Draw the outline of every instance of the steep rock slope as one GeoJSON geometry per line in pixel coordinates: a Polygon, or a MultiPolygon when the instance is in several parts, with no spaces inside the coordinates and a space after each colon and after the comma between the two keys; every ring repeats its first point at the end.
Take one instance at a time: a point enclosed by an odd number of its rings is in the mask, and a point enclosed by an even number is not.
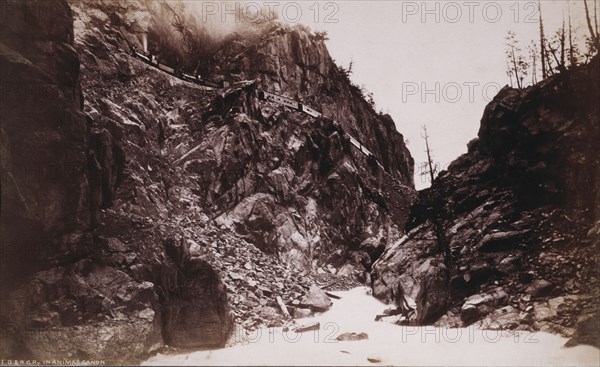
{"type": "Polygon", "coordinates": [[[1,28],[2,108],[2,248],[1,329],[0,355],[5,358],[52,359],[100,359],[110,362],[132,362],[167,343],[186,347],[224,344],[232,327],[224,286],[205,258],[196,253],[173,251],[172,231],[145,231],[130,217],[112,221],[103,214],[114,202],[117,185],[131,177],[123,173],[125,157],[119,143],[119,132],[83,113],[84,100],[80,86],[79,60],[74,42],[72,11],[65,1],[39,2],[8,1],[3,3],[3,10],[11,12],[1,28]],[[132,236],[118,239],[120,225],[132,236]]]}
{"type": "MultiPolygon", "coordinates": [[[[238,85],[225,92],[193,87],[157,72],[137,72],[141,64],[124,54],[130,44],[140,45],[139,27],[143,22],[150,35],[158,18],[167,17],[156,2],[139,1],[121,6],[100,2],[84,2],[79,11],[84,66],[90,70],[86,81],[89,85],[90,115],[127,124],[122,144],[131,148],[126,154],[133,158],[153,151],[155,161],[168,162],[168,171],[153,167],[149,183],[141,187],[126,177],[126,186],[135,185],[134,213],[153,216],[168,207],[172,172],[179,172],[190,181],[185,188],[188,200],[201,208],[206,214],[267,253],[279,255],[290,266],[309,272],[315,264],[328,263],[338,269],[351,261],[342,274],[352,275],[363,281],[367,278],[371,263],[383,250],[388,241],[400,237],[414,194],[412,179],[412,159],[389,116],[378,115],[333,63],[322,41],[318,41],[306,28],[272,24],[229,37],[215,55],[206,55],[213,67],[203,77],[241,81],[238,85]],[[317,119],[257,100],[258,89],[274,91],[312,103],[338,122],[329,118],[317,119]],[[360,139],[372,151],[384,167],[375,167],[342,136],[342,129],[360,139]],[[278,62],[280,80],[272,80],[267,69],[274,62],[278,62]],[[105,84],[116,76],[119,82],[131,89],[121,91],[105,84]],[[282,80],[294,79],[299,74],[305,74],[306,78],[282,86],[282,80]],[[162,91],[158,98],[147,95],[157,89],[162,91]],[[159,208],[148,212],[138,206],[159,208]]],[[[145,177],[146,166],[142,164],[143,171],[134,170],[136,176],[145,177]]],[[[171,7],[171,18],[178,14],[177,7],[171,7]]]]}
{"type": "MultiPolygon", "coordinates": [[[[227,91],[201,87],[176,79],[128,55],[132,44],[140,45],[139,30],[174,10],[155,1],[73,1],[75,25],[75,47],[80,56],[85,118],[98,140],[90,145],[109,160],[97,163],[105,174],[98,182],[100,187],[99,212],[93,234],[93,252],[78,259],[74,280],[78,281],[99,266],[102,272],[102,298],[88,289],[75,301],[60,306],[74,316],[71,326],[85,325],[86,331],[109,330],[100,334],[88,332],[89,337],[60,333],[65,341],[79,340],[82,345],[72,348],[78,355],[129,361],[165,345],[183,348],[224,344],[235,322],[247,330],[263,325],[281,325],[284,319],[276,300],[279,295],[292,314],[303,315],[310,313],[314,284],[332,284],[331,271],[366,281],[372,260],[380,254],[389,238],[399,238],[414,194],[410,175],[373,166],[341,136],[341,126],[328,119],[313,120],[302,114],[257,101],[258,82],[240,83],[227,91]],[[106,300],[120,297],[126,307],[115,315],[106,315],[114,305],[106,300]],[[124,289],[140,287],[140,296],[131,297],[107,284],[123,284],[124,289]],[[309,275],[315,262],[329,265],[327,274],[322,271],[309,275]],[[132,328],[123,328],[139,318],[143,324],[132,328]],[[102,336],[97,353],[90,348],[102,336]]],[[[59,275],[48,286],[62,288],[61,298],[77,292],[59,275]]],[[[401,135],[390,129],[391,133],[404,148],[401,135]]],[[[40,348],[49,348],[51,339],[39,343],[40,348]]],[[[412,166],[410,155],[399,157],[407,162],[412,166]]],[[[50,273],[39,276],[46,283],[50,273]]],[[[346,279],[336,286],[354,283],[346,279]]],[[[211,75],[216,80],[224,75],[211,75]]]]}
{"type": "Polygon", "coordinates": [[[552,331],[570,335],[577,323],[592,315],[598,302],[598,216],[600,208],[599,161],[600,113],[598,108],[600,59],[596,57],[591,63],[550,78],[536,85],[521,91],[505,87],[485,109],[478,138],[469,143],[468,152],[451,164],[447,172],[442,172],[430,189],[421,192],[409,219],[407,236],[390,247],[375,264],[372,276],[374,295],[381,299],[402,304],[406,296],[416,302],[416,312],[412,322],[459,326],[479,322],[485,327],[552,331]],[[444,248],[449,248],[451,256],[445,256],[444,248]]]}
{"type": "MultiPolygon", "coordinates": [[[[333,284],[332,272],[367,282],[371,264],[391,239],[400,237],[414,194],[412,182],[412,159],[389,117],[377,115],[356,91],[339,98],[339,107],[326,90],[315,87],[311,101],[320,109],[330,100],[330,111],[347,111],[342,117],[316,119],[257,100],[258,89],[274,90],[268,80],[239,83],[226,92],[184,83],[129,56],[131,44],[141,45],[141,32],[153,32],[159,23],[168,25],[181,8],[163,1],[72,1],[73,14],[64,1],[48,2],[48,10],[35,8],[39,3],[9,2],[17,15],[2,27],[2,50],[3,84],[33,85],[39,114],[25,97],[3,99],[2,150],[2,234],[3,274],[2,301],[2,356],[9,358],[58,358],[101,359],[111,362],[131,362],[166,345],[182,348],[222,345],[230,337],[234,322],[248,330],[264,324],[281,325],[284,319],[276,300],[279,296],[292,314],[300,316],[324,309],[312,297],[327,299],[314,284],[333,284]],[[343,130],[361,139],[383,165],[383,169],[352,148],[343,130]],[[329,266],[310,275],[316,265],[329,266]]],[[[321,54],[321,62],[333,71],[335,67],[322,44],[318,45],[306,29],[273,25],[256,33],[262,41],[285,39],[288,44],[273,56],[284,61],[296,47],[321,54]]],[[[317,78],[334,77],[332,84],[340,94],[352,89],[338,71],[317,78]]],[[[210,70],[212,79],[233,78],[233,74],[210,70]]],[[[228,44],[220,55],[223,68],[233,63],[226,55],[228,44]]],[[[295,61],[298,70],[313,69],[295,61]]],[[[353,281],[344,280],[335,285],[341,288],[353,281]]]]}
{"type": "Polygon", "coordinates": [[[377,114],[371,105],[364,100],[363,91],[349,81],[347,73],[333,61],[326,47],[324,38],[312,33],[309,29],[301,25],[290,27],[277,24],[273,24],[261,33],[252,37],[244,37],[240,35],[231,36],[214,58],[219,71],[226,77],[232,79],[260,79],[261,87],[268,91],[285,95],[297,100],[304,102],[322,112],[325,117],[338,121],[345,130],[363,143],[379,159],[386,171],[405,185],[413,187],[413,171],[414,161],[404,143],[403,137],[396,129],[393,121],[389,115],[377,114]]]}
{"type": "Polygon", "coordinates": [[[277,157],[266,167],[258,165],[235,178],[251,184],[235,192],[242,200],[232,212],[223,217],[225,224],[257,238],[264,248],[285,248],[291,264],[309,268],[312,257],[341,267],[345,259],[352,258],[362,263],[365,270],[370,269],[370,262],[378,256],[388,242],[400,236],[413,195],[413,160],[389,115],[378,115],[332,60],[322,40],[302,26],[291,27],[275,24],[252,37],[231,36],[214,58],[220,74],[233,80],[256,79],[256,88],[280,94],[304,103],[323,112],[324,118],[315,119],[267,104],[244,106],[237,110],[226,105],[217,112],[227,121],[232,112],[242,111],[258,120],[260,129],[269,134],[267,142],[254,157],[277,157]],[[357,138],[371,151],[382,166],[372,168],[367,158],[349,146],[343,131],[357,138]],[[301,220],[280,217],[285,211],[298,213],[301,220]],[[265,238],[264,232],[273,233],[280,238],[265,238]],[[336,252],[334,257],[322,257],[336,252]]]}

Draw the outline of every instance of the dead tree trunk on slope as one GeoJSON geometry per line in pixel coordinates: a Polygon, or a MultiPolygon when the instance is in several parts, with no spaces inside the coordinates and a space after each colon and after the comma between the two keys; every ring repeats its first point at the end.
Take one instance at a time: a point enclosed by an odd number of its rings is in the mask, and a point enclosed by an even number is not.
{"type": "Polygon", "coordinates": [[[449,242],[446,237],[443,222],[444,207],[442,198],[437,188],[433,186],[433,183],[437,170],[434,165],[428,140],[429,136],[425,125],[422,126],[423,132],[422,137],[425,141],[427,158],[427,164],[429,168],[429,173],[431,181],[431,186],[430,190],[432,201],[433,213],[432,220],[436,237],[438,249],[444,256],[444,261],[447,271],[449,271],[452,265],[452,257],[451,250],[449,246],[449,242]]]}

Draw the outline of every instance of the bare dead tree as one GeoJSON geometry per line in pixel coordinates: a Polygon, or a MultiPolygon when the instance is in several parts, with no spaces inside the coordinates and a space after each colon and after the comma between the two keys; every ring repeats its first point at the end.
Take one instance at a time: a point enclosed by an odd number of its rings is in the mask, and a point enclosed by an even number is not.
{"type": "Polygon", "coordinates": [[[596,27],[596,39],[598,39],[598,0],[594,0],[594,24],[596,27]]]}
{"type": "Polygon", "coordinates": [[[447,271],[450,271],[453,263],[453,259],[448,239],[445,234],[444,217],[445,208],[444,201],[440,194],[439,189],[432,185],[438,168],[433,164],[432,151],[429,145],[429,136],[427,130],[426,125],[422,125],[423,132],[421,136],[425,142],[427,159],[428,172],[424,172],[424,175],[428,173],[432,184],[429,194],[431,196],[433,212],[432,220],[436,237],[438,250],[443,255],[445,264],[447,271]]]}
{"type": "Polygon", "coordinates": [[[531,58],[531,70],[532,70],[531,74],[532,78],[531,80],[532,84],[533,85],[537,83],[537,60],[538,54],[537,47],[536,43],[532,40],[529,46],[528,45],[530,60],[531,58]]]}
{"type": "Polygon", "coordinates": [[[546,44],[544,31],[542,13],[541,4],[539,0],[538,1],[539,26],[540,36],[540,50],[542,69],[542,77],[544,80],[547,76],[546,59],[546,44]]]}
{"type": "Polygon", "coordinates": [[[558,72],[562,72],[566,70],[565,58],[566,38],[565,30],[563,21],[563,27],[557,30],[554,35],[552,39],[548,44],[548,49],[553,58],[556,63],[556,68],[555,68],[558,72]]]}
{"type": "Polygon", "coordinates": [[[510,77],[515,76],[516,83],[518,88],[521,89],[524,87],[524,82],[527,75],[529,66],[525,58],[521,53],[521,49],[515,33],[513,31],[509,31],[506,37],[507,44],[506,56],[509,63],[509,68],[507,71],[507,75],[510,77]]]}
{"type": "Polygon", "coordinates": [[[434,180],[437,170],[434,166],[434,165],[431,154],[432,150],[430,148],[428,140],[429,138],[429,134],[428,136],[426,125],[422,125],[423,134],[421,134],[421,135],[425,142],[426,148],[427,160],[428,168],[429,168],[428,172],[430,176],[431,181],[432,185],[434,180]]]}
{"type": "Polygon", "coordinates": [[[565,68],[565,44],[566,40],[565,31],[565,22],[564,15],[563,13],[562,27],[560,31],[559,39],[560,41],[560,64],[563,69],[565,68]]]}
{"type": "Polygon", "coordinates": [[[509,78],[510,87],[512,88],[514,87],[513,80],[513,74],[512,70],[513,70],[509,61],[507,59],[506,64],[506,73],[509,78]]]}
{"type": "Polygon", "coordinates": [[[569,66],[572,67],[577,65],[577,61],[575,57],[575,50],[573,40],[573,30],[571,21],[571,17],[570,2],[567,2],[568,12],[568,27],[569,49],[569,66]]]}
{"type": "MultiPolygon", "coordinates": [[[[598,37],[597,17],[595,16],[594,15],[595,21],[595,28],[592,24],[590,13],[588,5],[587,0],[584,0],[584,5],[587,25],[590,33],[590,39],[592,44],[595,48],[596,51],[600,50],[600,41],[598,37]]],[[[596,1],[594,1],[594,13],[596,13],[596,1]]]]}

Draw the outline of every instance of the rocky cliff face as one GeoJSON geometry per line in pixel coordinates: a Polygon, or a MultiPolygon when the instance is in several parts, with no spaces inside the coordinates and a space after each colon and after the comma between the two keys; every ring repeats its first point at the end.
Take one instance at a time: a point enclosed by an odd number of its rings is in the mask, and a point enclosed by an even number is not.
{"type": "Polygon", "coordinates": [[[344,129],[365,144],[379,159],[387,172],[404,185],[413,187],[413,171],[414,161],[405,145],[402,135],[397,132],[393,121],[390,116],[377,114],[365,100],[360,89],[350,83],[343,70],[335,64],[328,52],[323,39],[312,33],[303,26],[288,27],[274,24],[255,37],[231,36],[214,58],[220,72],[230,79],[254,79],[259,78],[261,87],[268,91],[285,95],[306,103],[320,111],[328,118],[339,122],[344,129]]]}
{"type": "Polygon", "coordinates": [[[589,64],[561,74],[521,91],[505,87],[484,111],[478,138],[470,142],[468,152],[452,163],[447,171],[441,173],[430,189],[421,192],[410,216],[407,236],[390,247],[376,263],[372,274],[374,294],[381,299],[401,303],[405,295],[415,301],[417,310],[413,323],[461,326],[477,322],[486,327],[551,331],[571,335],[576,324],[593,314],[598,300],[598,213],[600,209],[598,175],[600,166],[598,144],[600,132],[598,103],[600,59],[596,58],[589,64]]]}
{"type": "Polygon", "coordinates": [[[58,262],[76,254],[91,239],[84,233],[93,224],[96,202],[89,199],[99,193],[90,177],[98,172],[88,164],[91,157],[88,148],[89,130],[81,110],[81,93],[79,85],[79,60],[73,46],[73,30],[70,10],[66,4],[52,4],[38,10],[42,5],[7,2],[6,6],[16,14],[2,24],[2,152],[2,239],[11,255],[24,254],[10,261],[3,257],[2,278],[26,275],[35,270],[41,252],[58,262]],[[40,10],[46,11],[56,20],[50,21],[46,18],[28,19],[27,12],[38,15],[40,10]]]}
{"type": "Polygon", "coordinates": [[[335,67],[324,46],[305,29],[273,25],[223,44],[220,52],[207,62],[210,78],[244,79],[261,77],[260,81],[239,83],[227,92],[201,87],[175,79],[129,56],[131,43],[141,48],[140,32],[154,32],[182,9],[165,1],[94,1],[52,2],[49,10],[32,9],[38,2],[9,2],[17,16],[2,26],[2,55],[3,85],[34,85],[36,103],[15,94],[2,101],[2,234],[3,272],[2,297],[2,357],[102,359],[113,362],[131,362],[166,345],[181,348],[221,345],[230,337],[234,323],[248,330],[264,325],[281,325],[284,319],[276,300],[279,295],[292,314],[301,317],[331,305],[315,283],[332,283],[333,272],[351,279],[340,282],[368,281],[370,266],[390,241],[400,238],[414,195],[411,158],[390,117],[376,114],[335,67]],[[258,89],[277,91],[322,109],[328,118],[315,119],[257,100],[258,89]],[[384,166],[372,165],[343,138],[343,129],[361,140],[384,166]],[[233,73],[239,60],[234,47],[245,49],[242,59],[254,61],[233,73]],[[279,80],[269,79],[269,63],[280,63],[279,80]]]}
{"type": "Polygon", "coordinates": [[[62,1],[42,2],[7,1],[3,3],[3,11],[10,12],[1,25],[2,113],[2,245],[1,332],[0,354],[2,358],[67,359],[102,359],[109,362],[131,362],[167,343],[179,346],[215,345],[224,343],[232,326],[224,287],[215,271],[204,258],[188,251],[172,252],[180,244],[171,238],[167,227],[163,232],[134,230],[139,224],[129,218],[122,219],[103,214],[115,201],[118,185],[131,177],[127,172],[121,137],[123,132],[94,119],[84,112],[84,100],[80,83],[80,66],[73,28],[73,14],[68,4],[62,1]]]}
{"type": "MultiPolygon", "coordinates": [[[[127,155],[133,157],[153,151],[155,161],[170,162],[170,170],[179,170],[193,181],[187,188],[190,201],[216,220],[265,252],[277,255],[289,265],[304,271],[310,271],[314,265],[329,263],[338,269],[351,260],[344,273],[365,281],[371,264],[388,242],[400,237],[414,193],[412,178],[413,161],[390,117],[377,114],[334,64],[323,43],[303,27],[289,27],[275,24],[259,27],[247,34],[230,36],[207,64],[214,66],[205,72],[206,77],[236,81],[261,79],[238,90],[232,88],[225,101],[216,91],[192,89],[190,85],[166,78],[155,80],[135,70],[141,66],[122,53],[128,47],[121,34],[134,44],[139,41],[135,33],[139,22],[128,23],[124,19],[146,19],[151,31],[156,18],[165,16],[156,4],[149,7],[138,1],[133,8],[108,6],[101,1],[82,6],[79,12],[84,66],[89,71],[90,114],[128,123],[124,145],[145,143],[127,155]],[[258,89],[278,92],[322,109],[327,118],[317,120],[257,100],[258,89]],[[360,139],[375,155],[384,167],[370,167],[365,156],[355,151],[341,135],[342,129],[360,139]],[[129,90],[118,90],[108,82],[116,72],[129,90]],[[162,89],[166,98],[150,96],[154,88],[162,89]],[[115,100],[124,98],[128,102],[115,107],[115,100]],[[95,30],[83,25],[91,22],[99,24],[95,30]],[[102,74],[101,80],[92,75],[92,71],[102,74]]],[[[136,200],[134,204],[147,203],[135,213],[157,215],[172,198],[166,198],[164,192],[177,195],[169,187],[172,174],[158,170],[151,174],[152,185],[137,189],[135,195],[148,197],[136,200]]]]}
{"type": "MultiPolygon", "coordinates": [[[[311,261],[328,262],[339,268],[351,257],[360,271],[367,270],[389,241],[400,236],[414,192],[412,179],[413,161],[390,117],[377,114],[333,62],[323,42],[303,27],[288,27],[275,24],[252,37],[232,36],[214,57],[220,74],[231,80],[257,79],[256,88],[284,95],[302,102],[323,112],[325,118],[317,120],[267,104],[242,104],[240,110],[227,106],[217,110],[209,121],[226,127],[237,136],[247,136],[237,142],[230,132],[227,138],[240,153],[229,166],[226,185],[219,179],[221,188],[235,187],[235,195],[218,206],[228,211],[218,219],[240,233],[246,235],[266,251],[282,251],[281,256],[294,266],[311,269],[311,261]],[[342,130],[357,138],[371,150],[383,166],[371,169],[365,156],[353,150],[343,137],[342,130]],[[250,119],[244,121],[242,116],[233,117],[239,112],[247,113],[250,119]],[[237,128],[237,123],[246,124],[245,130],[237,128]]],[[[345,274],[357,272],[351,267],[346,267],[345,274]]],[[[250,98],[255,98],[252,90],[248,92],[250,98]]]]}

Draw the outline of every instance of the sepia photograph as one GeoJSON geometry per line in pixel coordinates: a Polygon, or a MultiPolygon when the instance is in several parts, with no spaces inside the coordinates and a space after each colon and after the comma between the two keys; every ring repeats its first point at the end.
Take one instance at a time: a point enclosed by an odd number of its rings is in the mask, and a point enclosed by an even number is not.
{"type": "Polygon", "coordinates": [[[600,366],[600,0],[295,0],[0,0],[0,366],[600,366]]]}

